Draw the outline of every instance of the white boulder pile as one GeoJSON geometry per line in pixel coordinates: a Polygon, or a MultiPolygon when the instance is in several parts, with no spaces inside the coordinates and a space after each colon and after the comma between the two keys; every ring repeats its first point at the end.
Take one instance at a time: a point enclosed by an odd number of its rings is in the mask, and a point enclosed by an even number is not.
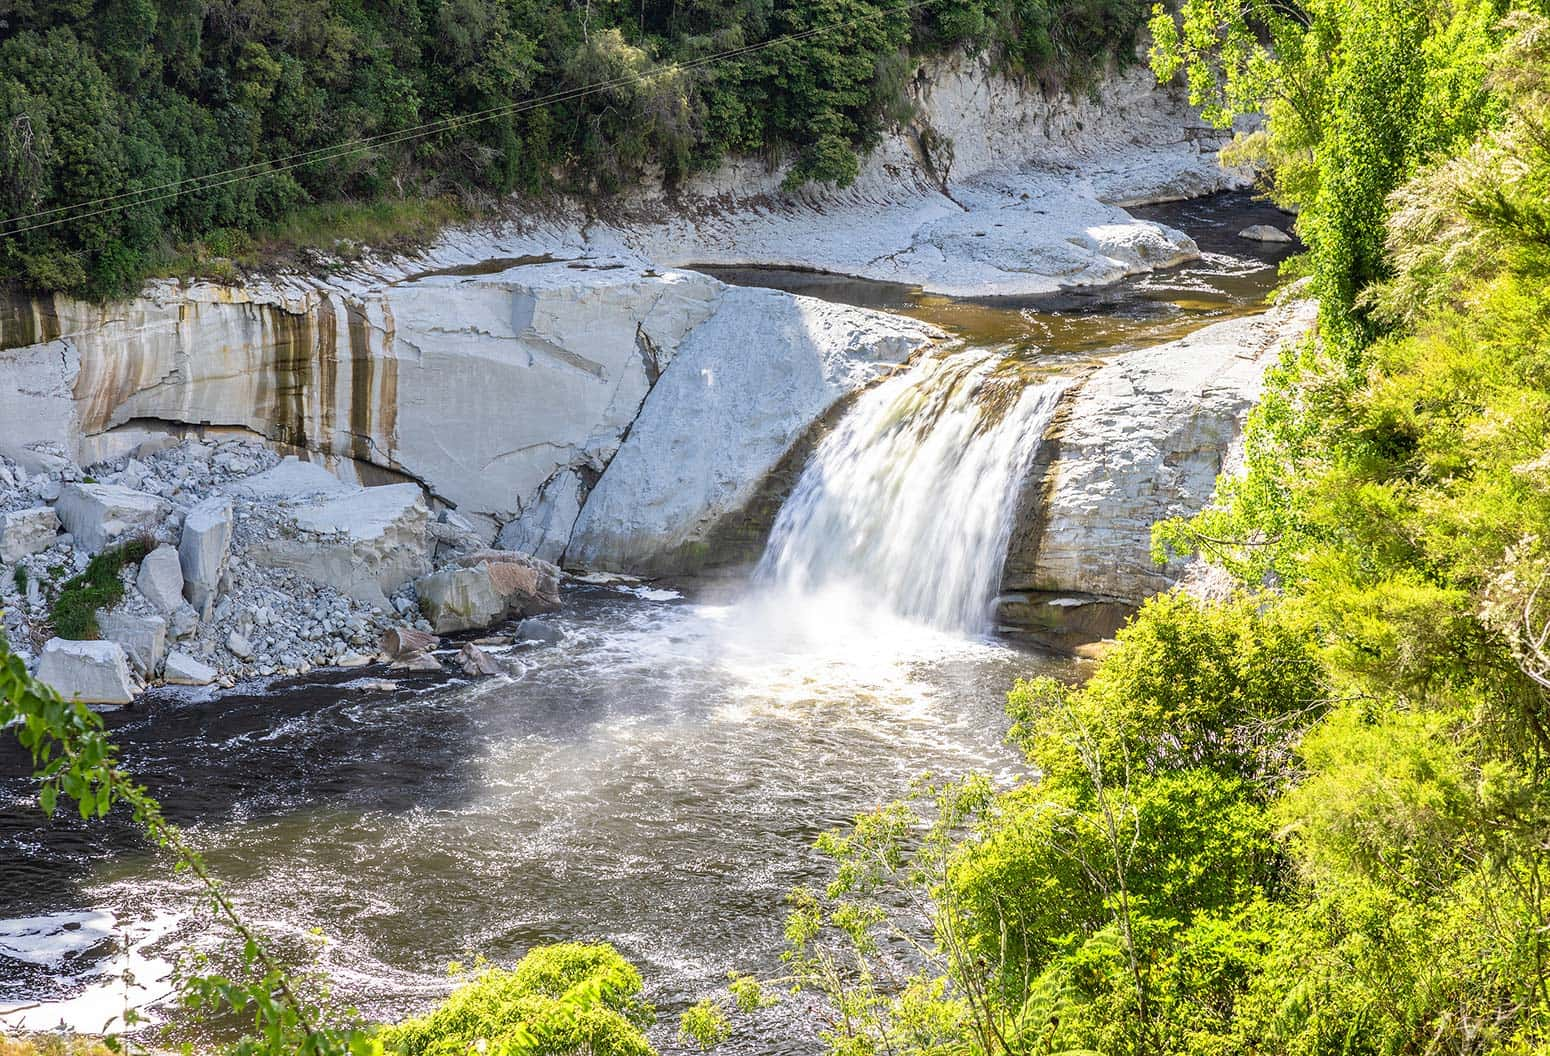
{"type": "MultiPolygon", "coordinates": [[[[450,509],[435,515],[422,487],[410,481],[366,488],[342,479],[321,465],[278,455],[268,443],[247,433],[211,442],[162,438],[140,445],[132,454],[82,469],[67,466],[31,474],[0,456],[0,626],[12,648],[34,661],[36,673],[67,697],[99,705],[126,705],[151,684],[232,687],[240,679],[301,674],[322,666],[359,667],[380,659],[411,670],[441,671],[435,633],[475,629],[560,608],[560,571],[553,565],[518,553],[489,549],[489,539],[450,509]],[[118,572],[124,599],[95,613],[97,641],[71,641],[53,634],[53,603],[98,553],[119,553],[126,544],[136,547],[118,572]]],[[[473,677],[499,670],[491,656],[473,646],[458,654],[456,668],[473,677]]]]}

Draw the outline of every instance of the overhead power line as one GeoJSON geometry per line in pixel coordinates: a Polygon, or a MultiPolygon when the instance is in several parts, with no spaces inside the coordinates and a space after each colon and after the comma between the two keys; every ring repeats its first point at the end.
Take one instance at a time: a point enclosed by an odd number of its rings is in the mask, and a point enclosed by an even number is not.
{"type": "Polygon", "coordinates": [[[749,55],[776,46],[851,27],[873,19],[916,10],[938,0],[910,0],[906,3],[845,20],[688,60],[511,103],[307,151],[108,196],[12,217],[0,222],[0,237],[8,237],[250,180],[271,176],[304,166],[334,160],[472,125],[580,98],[673,73],[687,71],[749,55]]]}

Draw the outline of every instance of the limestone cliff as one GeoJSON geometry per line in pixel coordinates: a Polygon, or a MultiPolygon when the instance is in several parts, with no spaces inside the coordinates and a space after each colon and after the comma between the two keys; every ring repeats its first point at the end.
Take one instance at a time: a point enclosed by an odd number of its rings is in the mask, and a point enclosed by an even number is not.
{"type": "Polygon", "coordinates": [[[1001,623],[1057,635],[1106,636],[1148,595],[1171,588],[1186,570],[1183,561],[1160,567],[1150,557],[1151,526],[1157,521],[1196,512],[1211,501],[1218,475],[1232,467],[1246,417],[1262,392],[1264,375],[1285,345],[1307,333],[1316,312],[1312,301],[1293,301],[1260,316],[1214,324],[1174,342],[1122,354],[1092,372],[1073,388],[1053,423],[1028,481],[1023,516],[1010,548],[998,607],[1001,623]]]}
{"type": "MultiPolygon", "coordinates": [[[[365,294],[292,287],[157,286],[137,301],[105,308],[53,301],[47,341],[0,353],[0,452],[33,469],[62,461],[87,464],[139,443],[147,432],[175,425],[241,427],[286,445],[407,475],[493,536],[503,527],[531,549],[561,555],[586,492],[608,466],[655,385],[681,391],[711,385],[743,407],[759,403],[748,373],[757,366],[762,383],[788,394],[783,416],[746,414],[743,421],[692,437],[686,459],[697,445],[724,458],[719,477],[678,498],[688,521],[708,525],[746,479],[756,484],[792,442],[846,392],[931,339],[931,329],[913,322],[766,291],[736,290],[698,273],[538,261],[480,275],[433,273],[407,277],[365,294]],[[844,358],[827,385],[814,388],[805,379],[844,358]],[[557,512],[554,497],[567,480],[575,492],[569,510],[557,512]],[[689,348],[691,363],[673,369],[681,347],[689,348]]],[[[684,405],[679,421],[688,421],[696,408],[684,405]]],[[[633,556],[615,551],[613,564],[633,556]]]]}

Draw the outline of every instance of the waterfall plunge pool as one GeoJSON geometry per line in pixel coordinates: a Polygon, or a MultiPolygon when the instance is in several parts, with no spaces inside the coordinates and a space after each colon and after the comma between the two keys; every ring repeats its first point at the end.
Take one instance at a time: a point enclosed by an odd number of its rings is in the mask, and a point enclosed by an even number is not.
{"type": "MultiPolygon", "coordinates": [[[[533,944],[568,939],[607,939],[640,967],[664,1016],[657,1041],[670,1042],[675,1010],[723,983],[727,969],[777,971],[785,895],[794,884],[823,881],[826,872],[811,843],[822,830],[905,793],[919,775],[987,770],[1012,780],[1021,761],[1002,744],[1002,697],[1016,676],[1075,676],[1075,663],[901,621],[843,589],[798,601],[777,591],[730,606],[638,594],[640,588],[588,586],[570,590],[557,643],[509,652],[514,674],[478,682],[405,677],[394,692],[371,687],[379,677],[323,676],[205,701],[163,697],[107,718],[128,765],[164,803],[239,905],[300,962],[308,927],[328,937],[320,959],[338,998],[373,1017],[394,1018],[425,1008],[451,988],[445,965],[480,955],[509,964],[533,944]]],[[[177,950],[214,944],[200,896],[120,822],[42,821],[21,753],[8,743],[0,752],[0,919],[0,1004],[10,1027],[99,1030],[124,1007],[123,968],[134,971],[133,1003],[155,999],[177,950]]],[[[795,1004],[770,1011],[750,1052],[810,1052],[812,1034],[795,1004]]]]}
{"type": "MultiPolygon", "coordinates": [[[[427,1008],[451,988],[445,965],[480,955],[508,964],[534,944],[570,939],[610,941],[639,966],[663,1015],[655,1040],[669,1049],[676,1010],[723,983],[726,970],[775,971],[787,890],[828,875],[811,843],[819,832],[905,793],[920,775],[987,770],[1010,782],[1022,763],[1002,742],[1004,693],[1017,676],[1080,677],[1080,664],[974,633],[976,606],[994,592],[1007,511],[965,483],[1016,476],[1059,383],[1040,380],[1103,352],[1169,340],[1209,322],[1257,310],[1286,251],[1235,239],[1240,227],[1285,219],[1237,194],[1208,199],[1132,211],[1185,230],[1202,245],[1202,260],[1111,287],[1019,302],[956,302],[882,284],[771,269],[706,269],[728,278],[921,316],[963,337],[961,353],[900,373],[864,395],[820,446],[778,520],[757,584],[736,598],[683,597],[673,590],[625,585],[572,585],[552,643],[510,650],[510,675],[477,682],[413,675],[383,689],[380,674],[328,673],[213,699],[167,692],[107,719],[129,767],[163,802],[240,906],[299,964],[316,957],[339,1001],[390,1020],[427,1008]]],[[[0,1029],[113,1030],[127,1002],[159,1016],[178,952],[217,944],[201,898],[120,821],[43,820],[25,759],[9,738],[0,743],[0,1029]]],[[[788,1001],[735,1038],[731,1051],[778,1055],[816,1050],[810,1011],[788,1001]]]]}

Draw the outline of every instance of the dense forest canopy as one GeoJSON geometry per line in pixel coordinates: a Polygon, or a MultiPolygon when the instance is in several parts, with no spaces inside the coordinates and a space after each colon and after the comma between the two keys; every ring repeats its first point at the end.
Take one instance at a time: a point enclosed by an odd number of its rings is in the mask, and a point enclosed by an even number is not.
{"type": "Polygon", "coordinates": [[[671,184],[732,154],[790,154],[793,180],[846,184],[886,122],[908,118],[904,89],[916,55],[958,47],[989,50],[1008,70],[1068,79],[1111,57],[1133,57],[1144,4],[1136,0],[595,0],[0,0],[0,218],[0,272],[35,286],[102,296],[125,292],[191,242],[197,258],[241,253],[255,235],[294,215],[326,226],[331,203],[401,203],[375,215],[386,231],[458,215],[474,202],[515,191],[614,191],[657,171],[671,184]],[[319,151],[373,136],[386,142],[346,154],[319,151]],[[76,205],[126,195],[102,212],[78,218],[76,205]],[[773,40],[775,45],[708,62],[713,56],[773,40]],[[424,129],[444,119],[470,115],[479,121],[424,129]],[[238,178],[178,184],[231,170],[238,178]],[[66,217],[70,222],[13,232],[66,217]]]}

